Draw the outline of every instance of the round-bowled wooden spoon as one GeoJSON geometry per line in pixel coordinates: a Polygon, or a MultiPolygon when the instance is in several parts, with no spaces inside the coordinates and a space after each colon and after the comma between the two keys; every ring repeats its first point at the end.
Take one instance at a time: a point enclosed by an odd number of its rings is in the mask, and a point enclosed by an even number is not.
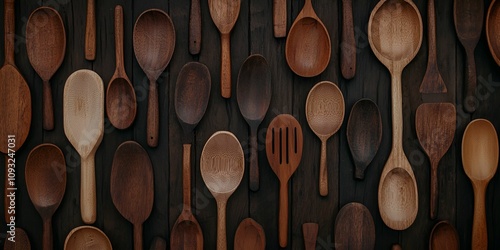
{"type": "Polygon", "coordinates": [[[64,58],[66,46],[66,38],[64,24],[58,12],[54,9],[50,7],[39,7],[31,13],[26,26],[26,47],[29,61],[34,69],[41,78],[43,82],[43,128],[46,130],[52,130],[54,127],[54,119],[51,88],[49,81],[60,66],[64,58]]]}
{"type": "Polygon", "coordinates": [[[403,230],[409,227],[415,220],[418,209],[418,191],[413,171],[404,152],[402,143],[403,133],[402,98],[401,76],[403,69],[416,55],[421,45],[423,34],[423,27],[421,17],[417,7],[411,0],[381,0],[375,7],[371,13],[368,25],[368,37],[371,48],[378,59],[387,67],[391,74],[392,122],[393,135],[391,152],[381,175],[378,196],[378,202],[381,216],[385,224],[394,230],[403,230]]]}
{"type": "Polygon", "coordinates": [[[135,118],[137,106],[135,91],[127,75],[124,67],[123,52],[123,10],[122,6],[118,5],[115,8],[115,24],[114,22],[115,35],[116,69],[108,85],[106,93],[106,113],[112,125],[119,129],[126,129],[132,124],[135,118]]]}
{"type": "Polygon", "coordinates": [[[231,67],[230,44],[230,33],[238,18],[240,10],[241,0],[208,0],[209,9],[211,17],[220,32],[221,40],[221,94],[223,98],[231,98],[231,67]]]}
{"type": "Polygon", "coordinates": [[[304,223],[302,226],[303,235],[305,248],[307,250],[312,250],[316,249],[316,244],[319,226],[317,223],[304,223]]]}
{"type": "Polygon", "coordinates": [[[500,16],[500,1],[493,0],[490,5],[487,13],[486,22],[486,36],[490,52],[491,52],[492,56],[496,63],[500,66],[500,23],[496,20],[499,20],[500,16]]]}
{"type": "Polygon", "coordinates": [[[170,249],[188,249],[203,250],[203,234],[200,225],[192,213],[191,208],[191,144],[184,144],[183,147],[183,208],[181,213],[173,226],[170,237],[170,249]]]}
{"type": "Polygon", "coordinates": [[[149,216],[152,210],[154,197],[154,181],[152,164],[147,152],[143,149],[141,145],[133,141],[125,141],[117,149],[114,156],[111,172],[110,185],[110,192],[113,203],[122,216],[133,224],[134,230],[134,250],[140,250],[143,248],[142,233],[142,224],[149,216]]]}
{"type": "Polygon", "coordinates": [[[448,150],[452,143],[454,138],[456,123],[456,115],[455,106],[451,103],[423,103],[417,108],[415,116],[415,124],[417,136],[422,147],[429,157],[431,165],[431,175],[430,214],[431,219],[435,219],[437,214],[438,196],[438,177],[437,172],[440,160],[448,150]]]}
{"type": "Polygon", "coordinates": [[[347,249],[359,250],[366,249],[374,249],[375,245],[375,225],[371,213],[363,204],[355,202],[347,204],[341,208],[336,218],[335,225],[335,241],[336,249],[342,250],[347,249]]]}
{"type": "Polygon", "coordinates": [[[321,140],[321,153],[319,177],[319,191],[321,196],[328,196],[328,191],[327,157],[327,147],[326,143],[328,139],[340,129],[344,118],[345,108],[344,98],[341,91],[334,83],[327,81],[323,81],[316,84],[310,91],[307,97],[305,111],[307,120],[310,127],[313,131],[321,140]]]}
{"type": "Polygon", "coordinates": [[[342,29],[340,49],[340,60],[341,70],[342,76],[346,79],[350,79],[354,77],[356,70],[356,44],[354,34],[353,12],[352,7],[352,0],[342,0],[342,29]]]}
{"type": "Polygon", "coordinates": [[[245,218],[239,225],[236,231],[234,241],[234,250],[264,250],[266,243],[265,234],[263,229],[261,225],[254,220],[250,218],[245,218]]]}
{"type": "Polygon", "coordinates": [[[236,137],[230,132],[224,131],[220,131],[213,134],[206,143],[202,151],[200,162],[200,169],[201,175],[207,187],[216,200],[217,204],[217,250],[224,250],[227,248],[226,235],[226,205],[229,198],[239,185],[242,179],[244,172],[244,154],[240,143],[236,137]]]}
{"type": "Polygon", "coordinates": [[[33,204],[43,220],[43,250],[53,250],[52,217],[62,201],[65,192],[66,184],[66,166],[64,156],[61,150],[55,145],[46,143],[38,146],[33,149],[28,156],[26,163],[25,170],[26,185],[29,196],[33,204]]]}
{"type": "Polygon", "coordinates": [[[15,240],[13,241],[9,240],[8,238],[10,235],[7,238],[4,242],[3,250],[31,250],[31,245],[28,237],[27,234],[22,228],[16,227],[15,230],[15,240]]]}
{"type": "Polygon", "coordinates": [[[65,135],[81,157],[81,169],[80,200],[81,214],[83,222],[90,224],[94,223],[96,218],[96,194],[95,171],[95,153],[102,140],[104,132],[104,89],[103,82],[98,74],[90,70],[82,69],[71,74],[68,78],[65,84],[63,96],[63,122],[65,135]]]}
{"type": "Polygon", "coordinates": [[[281,38],[286,37],[287,29],[287,0],[273,0],[273,33],[275,38],[281,38]]]}
{"type": "Polygon", "coordinates": [[[285,54],[287,62],[292,71],[296,74],[303,77],[311,77],[321,74],[326,68],[330,60],[331,52],[331,44],[330,37],[326,28],[314,11],[311,0],[306,0],[303,8],[292,25],[289,32],[286,42],[285,50],[285,54]]]}
{"type": "Polygon", "coordinates": [[[382,135],[382,124],[380,112],[378,107],[371,99],[361,99],[355,103],[351,110],[347,125],[347,133],[346,131],[347,140],[354,162],[355,167],[354,172],[354,177],[360,180],[364,179],[365,171],[375,156],[380,146],[382,135]]]}
{"type": "Polygon", "coordinates": [[[451,224],[446,221],[440,221],[433,227],[430,238],[429,247],[430,250],[458,250],[460,245],[459,240],[459,236],[455,228],[451,224]]]}
{"type": "Polygon", "coordinates": [[[159,124],[158,93],[157,85],[156,81],[168,65],[172,57],[175,47],[175,30],[171,19],[164,11],[157,9],[145,10],[137,19],[133,31],[133,46],[135,55],[137,59],[138,63],[145,73],[149,81],[148,107],[147,118],[147,142],[150,147],[156,147],[158,143],[159,124]]]}
{"type": "Polygon", "coordinates": [[[263,56],[256,54],[248,57],[243,64],[239,71],[237,85],[237,100],[240,111],[250,128],[250,132],[249,145],[250,145],[249,184],[251,190],[256,192],[259,188],[259,178],[257,129],[264,118],[269,107],[272,95],[271,82],[271,74],[270,69],[266,60],[263,56]]]}
{"type": "Polygon", "coordinates": [[[477,119],[470,122],[464,131],[462,143],[462,159],[464,171],[471,181],[474,193],[474,212],[472,238],[472,249],[487,249],[488,239],[486,219],[485,208],[485,195],[488,184],[491,179],[495,174],[497,169],[499,156],[499,150],[497,133],[494,126],[488,120],[482,119],[477,119]]]}
{"type": "Polygon", "coordinates": [[[65,240],[64,246],[64,250],[87,249],[112,250],[112,246],[110,241],[106,234],[98,228],[91,226],[80,226],[70,231],[68,235],[65,240]]]}
{"type": "Polygon", "coordinates": [[[303,149],[303,135],[301,127],[298,121],[293,116],[286,114],[281,114],[274,118],[269,125],[266,136],[266,156],[273,171],[277,176],[280,182],[279,221],[279,243],[282,248],[287,247],[288,229],[288,215],[289,211],[288,204],[288,182],[300,163],[303,149]]]}

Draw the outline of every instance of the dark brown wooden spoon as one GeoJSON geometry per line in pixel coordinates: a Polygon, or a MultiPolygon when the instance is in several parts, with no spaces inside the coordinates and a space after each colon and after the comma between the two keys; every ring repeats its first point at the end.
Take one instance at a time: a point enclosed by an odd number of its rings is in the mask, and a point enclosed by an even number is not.
{"type": "Polygon", "coordinates": [[[150,246],[149,250],[167,250],[167,244],[166,240],[161,237],[157,236],[155,237],[154,237],[150,246]]]}
{"type": "Polygon", "coordinates": [[[375,225],[370,211],[361,203],[351,202],[342,207],[337,216],[335,223],[335,243],[336,249],[342,250],[345,249],[359,250],[364,249],[374,249],[375,245],[375,225]]]}
{"type": "Polygon", "coordinates": [[[254,220],[250,218],[245,218],[239,225],[236,231],[234,241],[234,250],[264,250],[266,245],[266,240],[264,231],[261,225],[254,220]]]}
{"type": "Polygon", "coordinates": [[[34,69],[43,81],[43,128],[46,130],[52,130],[54,127],[54,118],[51,88],[49,81],[60,66],[64,58],[66,46],[66,38],[64,25],[60,15],[56,10],[50,7],[39,7],[31,13],[26,26],[26,47],[29,61],[34,69]]]}
{"type": "Polygon", "coordinates": [[[137,142],[131,141],[126,141],[119,146],[116,151],[114,157],[111,171],[110,188],[111,196],[113,203],[122,216],[134,225],[134,250],[142,249],[143,244],[142,239],[142,224],[149,216],[152,210],[154,196],[153,171],[151,162],[147,152],[137,142]]]}
{"type": "Polygon", "coordinates": [[[250,129],[250,139],[249,137],[250,152],[249,161],[250,159],[249,172],[249,186],[252,191],[257,191],[259,187],[258,147],[257,134],[257,129],[264,118],[266,114],[270,104],[272,94],[271,85],[271,74],[270,69],[266,60],[263,56],[255,54],[248,57],[243,64],[238,74],[237,89],[237,101],[241,113],[249,125],[250,129]]]}
{"type": "Polygon", "coordinates": [[[312,250],[316,249],[316,244],[319,226],[317,223],[304,223],[302,226],[303,235],[304,239],[304,245],[306,250],[312,250]]]}
{"type": "Polygon", "coordinates": [[[470,113],[474,112],[478,104],[476,100],[475,93],[477,83],[476,74],[476,69],[474,53],[475,48],[480,38],[483,24],[484,8],[484,1],[458,0],[454,0],[454,17],[455,29],[459,40],[465,49],[467,60],[466,80],[465,95],[463,105],[466,111],[470,113]]]}
{"type": "Polygon", "coordinates": [[[364,179],[364,174],[366,169],[375,156],[380,146],[382,135],[382,122],[380,112],[378,107],[371,99],[362,99],[357,101],[352,108],[347,125],[347,140],[354,162],[355,168],[354,173],[354,177],[360,180],[364,179]]]}
{"type": "Polygon", "coordinates": [[[29,196],[33,204],[43,220],[43,250],[52,250],[54,247],[53,243],[52,222],[52,217],[62,201],[66,187],[66,167],[64,155],[58,147],[52,144],[42,144],[34,148],[30,153],[26,161],[25,171],[26,185],[29,196]]]}
{"type": "Polygon", "coordinates": [[[430,238],[429,247],[430,250],[458,250],[460,245],[459,240],[459,236],[455,228],[451,224],[446,221],[440,221],[433,227],[430,238]]]}
{"type": "Polygon", "coordinates": [[[3,249],[6,250],[31,250],[31,245],[28,237],[27,234],[22,228],[16,227],[15,230],[15,238],[12,238],[12,240],[9,240],[9,238],[10,234],[4,242],[4,246],[3,249]]]}
{"type": "Polygon", "coordinates": [[[500,22],[497,21],[500,19],[500,1],[493,0],[490,5],[487,13],[486,22],[486,35],[489,48],[493,58],[500,67],[500,22]]]}

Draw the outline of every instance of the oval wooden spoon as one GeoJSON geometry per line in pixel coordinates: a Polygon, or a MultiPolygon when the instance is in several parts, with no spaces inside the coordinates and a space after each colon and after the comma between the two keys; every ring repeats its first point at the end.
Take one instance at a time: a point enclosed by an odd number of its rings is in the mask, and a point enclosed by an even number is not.
{"type": "Polygon", "coordinates": [[[134,250],[141,250],[143,245],[142,236],[142,224],[149,216],[152,210],[154,197],[154,181],[152,164],[147,152],[143,149],[141,145],[133,141],[125,141],[117,149],[114,155],[111,171],[110,186],[110,192],[113,203],[122,216],[133,224],[134,228],[134,250]]]}
{"type": "Polygon", "coordinates": [[[80,200],[81,214],[83,222],[90,224],[94,223],[96,218],[96,194],[95,171],[95,153],[102,140],[104,132],[104,88],[102,80],[98,74],[90,70],[82,69],[71,74],[68,78],[65,84],[63,96],[63,114],[64,132],[69,141],[81,157],[81,167],[80,200]]]}
{"type": "Polygon", "coordinates": [[[112,246],[110,241],[106,234],[99,229],[95,227],[91,226],[80,226],[70,231],[68,235],[65,240],[64,246],[64,250],[87,249],[112,250],[112,246]]]}
{"type": "Polygon", "coordinates": [[[401,75],[404,68],[416,55],[421,45],[423,34],[423,27],[421,17],[417,7],[411,0],[381,0],[375,7],[371,13],[368,25],[368,37],[371,48],[378,59],[387,67],[391,74],[392,118],[392,127],[393,131],[391,152],[381,175],[378,195],[380,214],[385,224],[394,230],[403,230],[409,227],[415,220],[418,209],[418,191],[414,174],[409,162],[405,155],[402,144],[403,136],[402,96],[401,75]]]}
{"type": "Polygon", "coordinates": [[[263,229],[261,225],[254,220],[250,218],[245,218],[239,225],[236,231],[234,241],[234,250],[264,250],[266,243],[265,234],[263,229]]]}
{"type": "Polygon", "coordinates": [[[273,171],[277,176],[280,182],[279,221],[279,243],[282,248],[287,247],[288,229],[288,182],[300,163],[303,149],[303,136],[301,127],[298,121],[293,116],[286,114],[281,114],[274,118],[269,125],[266,136],[266,156],[273,171]]]}
{"type": "Polygon", "coordinates": [[[487,13],[486,22],[486,36],[490,52],[491,52],[492,56],[496,63],[500,66],[500,23],[496,20],[499,20],[500,16],[500,1],[493,0],[490,5],[487,13]]]}
{"type": "Polygon", "coordinates": [[[424,103],[417,108],[415,116],[415,124],[417,136],[422,147],[429,157],[431,165],[431,177],[430,212],[430,218],[435,219],[437,214],[438,196],[438,179],[437,172],[439,163],[441,159],[448,150],[452,143],[454,138],[456,123],[456,115],[455,106],[451,103],[424,103]]]}
{"type": "Polygon", "coordinates": [[[115,72],[108,85],[106,93],[106,109],[107,115],[111,123],[114,126],[119,129],[126,129],[132,124],[135,118],[137,106],[135,91],[125,71],[123,57],[124,57],[123,50],[123,10],[122,6],[118,5],[115,8],[115,21],[114,25],[115,33],[115,44],[116,66],[115,72]]]}
{"type": "Polygon", "coordinates": [[[285,50],[285,54],[287,62],[292,71],[296,74],[303,77],[311,77],[321,74],[326,68],[330,60],[331,52],[331,44],[330,37],[326,28],[314,11],[311,0],[306,0],[303,8],[292,25],[289,32],[286,42],[285,50]]]}
{"type": "Polygon", "coordinates": [[[499,150],[497,133],[494,126],[488,120],[482,119],[476,119],[469,123],[464,132],[462,142],[462,159],[464,171],[472,183],[474,194],[474,212],[472,238],[472,249],[487,249],[488,239],[486,219],[485,208],[485,193],[489,182],[496,172],[498,164],[499,154],[499,150]]]}
{"type": "Polygon", "coordinates": [[[31,13],[26,25],[26,46],[28,58],[32,66],[43,81],[43,128],[46,130],[52,130],[54,127],[54,119],[51,88],[49,81],[60,66],[64,58],[66,46],[66,37],[64,25],[60,15],[56,10],[50,7],[39,7],[31,13]]]}
{"type": "Polygon", "coordinates": [[[375,245],[375,225],[370,211],[361,203],[352,202],[347,204],[341,208],[336,218],[335,225],[335,243],[336,249],[342,250],[345,249],[359,250],[364,249],[374,249],[375,245]]]}
{"type": "Polygon", "coordinates": [[[30,153],[26,161],[25,171],[26,185],[29,196],[32,202],[42,219],[43,223],[43,250],[51,250],[55,247],[53,245],[52,222],[52,217],[62,201],[65,192],[66,184],[66,166],[64,156],[61,150],[55,145],[46,143],[35,147],[30,153]]]}
{"type": "Polygon", "coordinates": [[[158,143],[159,124],[158,93],[157,85],[156,81],[168,65],[172,57],[175,46],[175,30],[171,19],[164,11],[157,9],[145,10],[137,19],[133,31],[133,46],[135,55],[140,66],[143,70],[149,80],[148,108],[147,119],[147,142],[150,147],[156,147],[158,143]]]}
{"type": "Polygon", "coordinates": [[[3,249],[6,250],[31,250],[31,245],[28,237],[27,234],[22,228],[16,227],[15,230],[15,241],[12,241],[7,239],[4,241],[4,245],[3,249]]]}
{"type": "Polygon", "coordinates": [[[364,179],[365,171],[375,156],[380,146],[382,135],[382,124],[380,112],[378,106],[371,99],[361,99],[354,104],[348,119],[346,137],[347,135],[347,140],[354,162],[355,167],[354,172],[354,177],[360,180],[364,179]]]}
{"type": "Polygon", "coordinates": [[[321,196],[325,196],[328,195],[327,153],[327,140],[339,130],[342,124],[344,118],[345,108],[344,99],[341,90],[334,83],[327,81],[323,81],[316,84],[310,91],[307,97],[305,111],[307,120],[310,127],[313,131],[321,140],[321,152],[319,178],[319,191],[321,196]]]}
{"type": "Polygon", "coordinates": [[[433,227],[430,238],[429,247],[430,250],[458,250],[460,245],[459,240],[459,236],[456,230],[452,225],[445,221],[440,221],[433,227]]]}
{"type": "Polygon", "coordinates": [[[226,205],[229,198],[239,185],[242,179],[244,172],[244,155],[239,141],[232,133],[225,131],[220,131],[215,133],[209,138],[204,147],[201,155],[200,164],[200,169],[201,175],[207,187],[217,201],[217,218],[217,250],[224,250],[227,248],[226,235],[226,205]]]}
{"type": "Polygon", "coordinates": [[[239,71],[237,85],[237,100],[240,111],[250,128],[250,132],[249,145],[250,145],[249,184],[251,190],[256,192],[259,188],[258,146],[257,135],[257,129],[264,118],[269,107],[272,95],[271,82],[271,74],[269,66],[265,58],[260,55],[256,54],[248,57],[243,64],[239,71]]]}
{"type": "Polygon", "coordinates": [[[209,9],[211,17],[220,32],[221,40],[221,94],[223,98],[231,98],[231,67],[230,44],[230,33],[238,18],[240,10],[241,0],[208,0],[209,9]]]}
{"type": "Polygon", "coordinates": [[[315,250],[316,248],[316,244],[319,226],[317,223],[304,223],[302,226],[303,236],[304,240],[305,250],[315,250]]]}

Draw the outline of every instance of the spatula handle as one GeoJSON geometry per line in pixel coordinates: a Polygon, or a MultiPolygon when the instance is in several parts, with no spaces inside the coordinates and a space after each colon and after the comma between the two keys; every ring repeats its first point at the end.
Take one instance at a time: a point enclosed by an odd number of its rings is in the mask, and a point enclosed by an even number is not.
{"type": "Polygon", "coordinates": [[[288,223],[288,187],[287,182],[285,183],[281,183],[280,181],[280,193],[279,214],[279,243],[282,248],[286,247],[287,245],[288,223]]]}
{"type": "Polygon", "coordinates": [[[143,225],[138,223],[137,223],[135,224],[134,225],[133,233],[134,235],[134,250],[142,250],[143,248],[143,225]]]}
{"type": "Polygon", "coordinates": [[[5,53],[5,64],[15,65],[14,61],[15,39],[15,17],[14,0],[5,0],[4,4],[5,8],[4,13],[4,31],[5,35],[4,39],[5,53]]]}
{"type": "Polygon", "coordinates": [[[249,174],[250,178],[249,182],[250,188],[253,191],[258,191],[259,187],[259,174],[258,157],[258,153],[257,149],[258,145],[257,140],[257,133],[256,128],[251,128],[250,131],[251,131],[249,140],[250,148],[250,158],[249,156],[250,163],[249,174]]]}
{"type": "Polygon", "coordinates": [[[148,101],[147,122],[147,142],[150,147],[155,147],[158,145],[159,125],[158,93],[157,86],[157,82],[150,80],[149,89],[148,101]]]}
{"type": "Polygon", "coordinates": [[[230,44],[230,34],[222,34],[221,32],[221,93],[222,97],[226,98],[230,98],[231,96],[231,67],[230,44]]]}
{"type": "Polygon", "coordinates": [[[226,230],[226,205],[227,201],[225,199],[224,201],[220,200],[222,201],[217,201],[218,210],[217,231],[217,250],[225,250],[227,249],[226,230]]]}
{"type": "Polygon", "coordinates": [[[96,192],[95,169],[95,156],[92,152],[88,157],[81,159],[81,183],[80,198],[81,216],[84,223],[89,224],[93,224],[96,219],[96,192]]]}
{"type": "Polygon", "coordinates": [[[51,130],[54,128],[54,124],[53,103],[52,98],[51,87],[49,81],[44,80],[43,83],[43,91],[42,89],[43,95],[43,128],[46,130],[51,130]]]}
{"type": "Polygon", "coordinates": [[[52,219],[50,216],[49,218],[45,219],[43,223],[43,237],[42,242],[43,240],[43,250],[53,250],[53,240],[52,223],[52,219]]]}
{"type": "Polygon", "coordinates": [[[279,38],[285,37],[287,32],[287,10],[286,1],[288,0],[274,0],[273,3],[273,25],[274,37],[279,38]]]}
{"type": "Polygon", "coordinates": [[[190,16],[189,21],[189,50],[190,54],[195,55],[200,53],[201,47],[201,17],[200,0],[191,0],[190,16]]]}
{"type": "Polygon", "coordinates": [[[486,219],[485,208],[485,197],[486,185],[478,184],[473,183],[474,195],[474,211],[473,220],[472,243],[472,249],[484,249],[484,250],[488,249],[488,239],[486,219]]]}
{"type": "Polygon", "coordinates": [[[95,8],[95,0],[87,0],[87,15],[86,19],[85,42],[85,58],[90,61],[95,60],[96,50],[96,31],[95,8]]]}
{"type": "Polygon", "coordinates": [[[474,53],[474,48],[469,48],[471,49],[466,49],[467,65],[467,72],[466,93],[465,98],[463,104],[467,112],[472,113],[476,110],[477,102],[477,100],[475,96],[476,84],[477,84],[476,77],[476,67],[474,53]]]}
{"type": "Polygon", "coordinates": [[[352,0],[343,0],[342,3],[343,12],[342,15],[342,20],[343,24],[342,29],[341,53],[340,57],[341,61],[341,73],[345,79],[350,79],[354,77],[356,69],[356,47],[354,35],[352,8],[352,0]]]}
{"type": "Polygon", "coordinates": [[[321,147],[320,167],[319,178],[319,191],[321,196],[327,196],[328,194],[328,184],[327,163],[326,144],[326,140],[322,140],[321,147]]]}

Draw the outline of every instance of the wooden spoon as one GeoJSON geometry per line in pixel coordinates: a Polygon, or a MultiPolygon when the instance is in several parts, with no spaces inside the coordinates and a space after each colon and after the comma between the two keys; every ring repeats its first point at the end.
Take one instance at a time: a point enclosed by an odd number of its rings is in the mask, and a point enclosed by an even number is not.
{"type": "Polygon", "coordinates": [[[423,27],[421,17],[417,7],[411,0],[381,0],[375,7],[371,13],[368,25],[368,36],[370,45],[377,58],[387,67],[391,74],[392,116],[392,149],[380,178],[378,201],[381,216],[385,224],[394,230],[403,230],[409,227],[415,220],[418,209],[418,191],[414,174],[409,162],[405,155],[402,144],[403,131],[401,74],[404,68],[415,56],[421,45],[423,34],[423,27]]]}
{"type": "Polygon", "coordinates": [[[8,240],[9,235],[5,241],[4,240],[4,245],[3,249],[6,250],[31,250],[31,245],[28,237],[27,234],[22,228],[16,227],[15,230],[15,241],[8,240]]]}
{"type": "Polygon", "coordinates": [[[161,237],[157,236],[155,237],[154,237],[150,246],[149,250],[167,250],[167,244],[166,240],[161,237]]]}
{"type": "Polygon", "coordinates": [[[285,54],[287,62],[292,71],[296,74],[303,77],[310,77],[317,76],[325,70],[330,60],[331,50],[331,44],[330,37],[326,28],[314,11],[311,0],[306,0],[303,8],[292,25],[289,32],[286,42],[285,50],[285,54]]]}
{"type": "Polygon", "coordinates": [[[117,149],[114,156],[111,170],[110,187],[111,196],[113,203],[122,216],[134,225],[134,250],[141,250],[143,245],[142,236],[142,224],[149,216],[152,210],[154,197],[154,181],[152,164],[147,152],[143,149],[141,145],[133,141],[125,141],[117,149]]]}
{"type": "Polygon", "coordinates": [[[231,67],[230,44],[230,33],[238,18],[240,10],[241,0],[208,0],[209,9],[211,17],[220,32],[221,38],[221,94],[223,98],[231,98],[231,67]]]}
{"type": "Polygon", "coordinates": [[[156,147],[158,143],[159,124],[158,93],[156,81],[168,65],[172,57],[175,46],[175,30],[171,19],[164,11],[157,9],[145,10],[137,19],[133,31],[133,46],[135,55],[140,66],[142,68],[149,80],[148,108],[147,119],[147,142],[150,147],[156,147]]]}
{"type": "Polygon", "coordinates": [[[123,53],[123,9],[121,5],[117,5],[115,8],[115,42],[116,64],[115,72],[108,85],[106,93],[106,109],[107,115],[111,123],[114,126],[119,129],[126,129],[132,124],[135,118],[137,106],[135,91],[128,77],[124,68],[123,53]]]}
{"type": "MultiPolygon", "coordinates": [[[[0,151],[5,154],[5,166],[4,199],[4,208],[8,208],[10,200],[8,194],[16,191],[15,181],[9,181],[8,177],[9,169],[15,168],[15,153],[24,143],[29,133],[32,113],[31,104],[31,95],[30,90],[25,80],[16,67],[14,59],[15,36],[14,0],[5,0],[4,17],[4,32],[5,59],[4,64],[0,70],[0,118],[0,138],[4,138],[5,142],[0,144],[0,151]]],[[[10,216],[14,216],[14,214],[9,214],[8,209],[4,209],[5,222],[10,222],[10,216]]]]}
{"type": "Polygon", "coordinates": [[[318,232],[319,225],[316,223],[304,223],[302,226],[304,241],[305,249],[308,250],[315,250],[316,248],[316,244],[318,232]]]}
{"type": "Polygon", "coordinates": [[[173,226],[170,237],[170,249],[190,249],[203,250],[203,234],[200,225],[192,213],[191,208],[191,144],[184,144],[183,147],[183,208],[181,213],[173,226]]]}
{"type": "Polygon", "coordinates": [[[54,119],[51,87],[49,81],[60,66],[64,58],[66,46],[66,38],[64,25],[60,15],[56,10],[50,7],[40,7],[31,13],[26,25],[26,47],[29,61],[34,69],[43,81],[43,128],[46,130],[52,130],[54,127],[54,119]]]}
{"type": "Polygon", "coordinates": [[[336,218],[335,225],[335,243],[336,249],[342,250],[343,249],[353,249],[351,250],[360,249],[375,249],[375,225],[370,211],[361,203],[352,202],[347,204],[341,208],[336,218]]]}
{"type": "Polygon", "coordinates": [[[455,106],[450,103],[424,103],[417,108],[415,116],[415,124],[417,136],[422,147],[429,157],[431,165],[431,175],[430,216],[434,220],[437,214],[438,194],[438,181],[437,170],[441,159],[448,150],[452,143],[454,138],[456,123],[456,115],[455,106]]]}
{"type": "Polygon", "coordinates": [[[486,22],[486,36],[490,52],[491,52],[492,56],[496,63],[500,66],[500,23],[496,20],[499,20],[500,16],[500,6],[499,1],[493,0],[490,5],[487,13],[486,22]]]}
{"type": "Polygon", "coordinates": [[[55,145],[46,143],[35,147],[30,153],[26,161],[25,171],[26,185],[29,196],[33,204],[43,220],[43,250],[51,250],[55,247],[53,245],[52,222],[52,217],[62,201],[65,192],[66,184],[66,166],[64,156],[61,150],[55,145]]]}
{"type": "Polygon", "coordinates": [[[273,33],[275,38],[281,38],[286,37],[287,29],[287,0],[273,0],[273,33]]]}
{"type": "Polygon", "coordinates": [[[316,84],[310,91],[307,98],[305,110],[307,120],[310,127],[313,131],[321,140],[321,153],[319,177],[319,191],[321,196],[328,196],[328,183],[326,145],[327,140],[340,129],[344,118],[345,108],[344,99],[341,91],[334,83],[327,81],[323,81],[316,84]]]}
{"type": "Polygon", "coordinates": [[[225,131],[220,131],[215,133],[209,138],[204,147],[201,155],[200,164],[200,169],[201,175],[207,187],[217,201],[218,218],[217,227],[217,250],[224,250],[227,248],[226,235],[226,205],[229,198],[239,185],[242,179],[244,172],[244,154],[238,139],[232,133],[225,131]]]}
{"type": "Polygon", "coordinates": [[[346,131],[347,140],[354,162],[355,167],[354,172],[354,177],[360,180],[364,179],[365,171],[375,156],[380,146],[382,135],[382,124],[380,112],[378,106],[371,99],[362,99],[357,101],[352,108],[347,125],[347,133],[346,131]]]}
{"type": "Polygon", "coordinates": [[[346,79],[350,79],[354,77],[356,70],[356,51],[357,49],[354,34],[353,12],[352,9],[352,0],[342,0],[342,29],[340,49],[340,63],[342,76],[346,79]]]}
{"type": "Polygon", "coordinates": [[[87,0],[86,26],[85,29],[85,59],[91,61],[95,60],[96,52],[96,29],[95,6],[95,0],[87,0]]]}
{"type": "Polygon", "coordinates": [[[63,113],[64,131],[69,141],[81,157],[81,179],[80,200],[81,214],[83,222],[90,224],[94,223],[96,218],[96,194],[95,171],[95,153],[102,140],[104,131],[104,89],[103,82],[99,75],[93,71],[83,69],[77,71],[70,75],[65,84],[63,96],[63,113]]]}
{"type": "Polygon", "coordinates": [[[467,62],[466,78],[467,76],[465,96],[463,104],[465,111],[472,113],[476,109],[478,104],[475,98],[475,91],[477,83],[476,76],[476,68],[474,54],[475,48],[480,38],[483,24],[484,6],[484,1],[454,0],[454,18],[455,28],[459,40],[465,49],[467,62]]]}
{"type": "Polygon", "coordinates": [[[191,0],[190,10],[189,25],[189,50],[190,54],[195,55],[199,54],[201,49],[201,43],[202,39],[201,30],[202,23],[201,22],[201,15],[200,0],[191,0]]]}
{"type": "Polygon", "coordinates": [[[447,89],[438,68],[436,50],[436,26],[434,0],[429,0],[428,3],[428,47],[428,60],[426,72],[420,87],[420,93],[446,93],[447,89]]]}
{"type": "Polygon", "coordinates": [[[99,229],[95,227],[91,226],[80,226],[70,231],[68,235],[65,240],[64,246],[64,250],[87,249],[112,250],[112,246],[110,241],[108,237],[99,229]]]}
{"type": "Polygon", "coordinates": [[[272,94],[271,85],[271,74],[269,66],[266,60],[263,56],[255,54],[248,57],[243,64],[239,71],[237,85],[237,100],[240,111],[250,127],[250,136],[249,141],[250,149],[249,186],[252,191],[257,191],[259,187],[258,146],[257,133],[257,129],[264,118],[266,114],[270,104],[272,94]]]}
{"type": "Polygon", "coordinates": [[[236,231],[234,241],[234,250],[264,250],[266,245],[265,233],[261,225],[254,220],[250,218],[245,218],[239,225],[236,231]]]}
{"type": "Polygon", "coordinates": [[[499,154],[498,137],[494,126],[488,120],[482,119],[476,119],[469,123],[464,132],[462,143],[462,161],[465,172],[472,183],[474,194],[474,210],[472,240],[472,249],[487,249],[488,239],[486,219],[485,208],[485,194],[488,183],[495,174],[497,169],[499,154]]]}
{"type": "Polygon", "coordinates": [[[430,238],[429,247],[430,250],[458,250],[460,247],[459,238],[458,234],[456,230],[452,225],[445,221],[440,221],[433,227],[430,238]]]}
{"type": "Polygon", "coordinates": [[[289,210],[288,205],[288,182],[290,178],[296,170],[301,161],[303,146],[303,136],[301,127],[297,120],[292,116],[287,114],[281,114],[274,118],[269,125],[266,136],[266,154],[270,165],[272,169],[277,176],[280,182],[280,194],[279,217],[279,243],[282,248],[287,247],[288,221],[288,214],[289,210]]]}

